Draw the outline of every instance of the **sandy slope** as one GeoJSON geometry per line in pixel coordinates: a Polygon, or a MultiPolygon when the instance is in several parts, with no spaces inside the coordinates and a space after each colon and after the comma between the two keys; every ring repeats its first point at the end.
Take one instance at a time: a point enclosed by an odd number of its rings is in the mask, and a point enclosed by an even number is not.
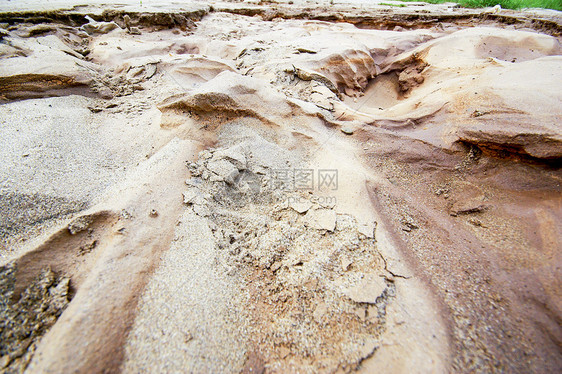
{"type": "Polygon", "coordinates": [[[312,3],[164,2],[127,2],[109,7],[95,1],[79,7],[65,1],[48,3],[5,2],[0,6],[0,155],[1,317],[0,370],[7,372],[273,372],[555,372],[561,369],[561,224],[562,75],[561,18],[558,12],[466,10],[449,5],[396,8],[363,2],[312,3]]]}

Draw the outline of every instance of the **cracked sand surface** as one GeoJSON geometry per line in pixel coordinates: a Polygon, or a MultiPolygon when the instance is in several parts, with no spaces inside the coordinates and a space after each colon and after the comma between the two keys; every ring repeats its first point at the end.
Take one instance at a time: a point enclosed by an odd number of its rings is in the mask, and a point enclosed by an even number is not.
{"type": "Polygon", "coordinates": [[[561,237],[562,53],[560,12],[466,10],[445,4],[395,8],[362,2],[337,3],[332,7],[303,1],[270,3],[204,2],[103,5],[96,2],[79,6],[63,1],[41,5],[29,2],[0,6],[0,160],[0,222],[2,273],[3,314],[44,319],[29,337],[9,323],[2,329],[1,372],[117,372],[554,372],[561,369],[561,237]],[[25,290],[41,290],[35,304],[25,302],[25,290]],[[337,169],[337,186],[321,176],[333,178],[337,169]]]}

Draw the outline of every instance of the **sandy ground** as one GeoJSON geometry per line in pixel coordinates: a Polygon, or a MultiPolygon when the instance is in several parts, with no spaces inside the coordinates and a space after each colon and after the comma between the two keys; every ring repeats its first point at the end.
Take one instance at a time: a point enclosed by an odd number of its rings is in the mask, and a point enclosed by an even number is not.
{"type": "Polygon", "coordinates": [[[562,367],[561,223],[562,95],[562,16],[556,11],[468,10],[451,4],[394,6],[364,1],[205,2],[123,1],[110,6],[95,0],[85,5],[67,1],[7,1],[0,3],[0,297],[0,372],[12,373],[191,372],[364,372],[423,373],[472,372],[558,372],[562,367]]]}

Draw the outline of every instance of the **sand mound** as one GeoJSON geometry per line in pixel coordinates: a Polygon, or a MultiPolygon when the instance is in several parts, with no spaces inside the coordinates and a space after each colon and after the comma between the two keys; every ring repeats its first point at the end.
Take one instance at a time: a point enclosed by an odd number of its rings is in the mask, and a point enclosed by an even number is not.
{"type": "Polygon", "coordinates": [[[559,75],[561,45],[556,38],[528,32],[482,28],[464,29],[425,43],[404,54],[387,60],[375,82],[387,79],[392,100],[384,108],[369,104],[371,96],[376,96],[377,90],[367,91],[367,97],[360,106],[354,105],[359,113],[348,114],[347,107],[338,108],[348,118],[357,118],[385,128],[396,129],[437,146],[453,150],[458,142],[472,144],[480,148],[507,156],[512,155],[528,156],[532,158],[556,160],[560,158],[560,138],[557,122],[562,114],[559,110],[560,97],[557,88],[562,82],[559,75]]]}

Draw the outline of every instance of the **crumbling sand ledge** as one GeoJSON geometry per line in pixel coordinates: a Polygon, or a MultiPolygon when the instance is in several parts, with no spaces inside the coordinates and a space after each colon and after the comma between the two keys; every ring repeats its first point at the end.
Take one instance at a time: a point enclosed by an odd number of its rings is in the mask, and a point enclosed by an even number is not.
{"type": "Polygon", "coordinates": [[[4,11],[0,12],[0,22],[6,22],[10,24],[27,22],[35,24],[56,22],[73,26],[79,26],[88,22],[83,18],[86,15],[98,21],[122,23],[123,16],[128,15],[135,24],[146,26],[183,27],[202,18],[206,15],[215,12],[222,12],[250,16],[261,16],[264,20],[281,19],[295,19],[350,23],[362,28],[391,29],[397,26],[408,28],[416,28],[431,27],[437,23],[454,23],[460,25],[474,25],[501,24],[534,29],[555,36],[562,35],[562,24],[555,11],[542,12],[538,14],[532,11],[519,11],[503,10],[501,14],[492,12],[486,9],[472,9],[437,7],[428,9],[424,7],[401,9],[386,6],[370,9],[361,8],[360,12],[341,5],[320,7],[302,6],[274,2],[267,6],[252,4],[240,4],[225,6],[223,4],[195,6],[193,10],[184,10],[184,6],[174,10],[173,4],[156,12],[145,11],[140,7],[124,10],[107,8],[109,9],[84,6],[66,10],[30,10],[4,11]]]}

